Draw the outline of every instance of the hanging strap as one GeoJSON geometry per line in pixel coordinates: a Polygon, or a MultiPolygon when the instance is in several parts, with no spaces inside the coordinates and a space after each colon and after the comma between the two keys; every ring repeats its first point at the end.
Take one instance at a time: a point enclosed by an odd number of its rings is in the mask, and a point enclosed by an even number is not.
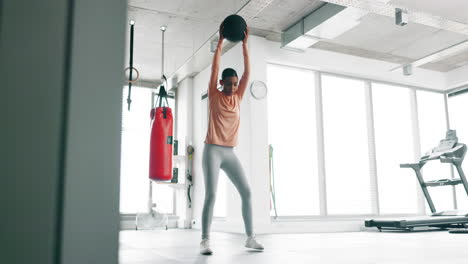
{"type": "Polygon", "coordinates": [[[163,107],[163,116],[165,120],[167,117],[167,110],[169,107],[169,105],[167,97],[168,96],[166,91],[163,85],[161,85],[158,95],[158,97],[155,102],[155,104],[151,112],[151,118],[153,121],[156,111],[156,107],[163,107]],[[166,105],[165,107],[164,105],[164,101],[166,105]]]}
{"type": "Polygon", "coordinates": [[[164,83],[165,81],[167,86],[167,78],[164,76],[166,75],[162,75],[162,84],[160,87],[160,91],[159,89],[157,100],[156,98],[155,103],[152,108],[161,107],[163,106],[163,99],[165,99],[166,105],[168,108],[169,106],[169,104],[167,98],[168,95],[165,89],[164,83]]]}
{"type": "Polygon", "coordinates": [[[159,100],[159,104],[158,107],[162,107],[163,105],[163,99],[165,100],[167,108],[168,106],[169,108],[169,104],[167,98],[167,93],[164,87],[165,86],[161,86],[159,91],[158,98],[156,102],[157,104],[159,100]]]}
{"type": "Polygon", "coordinates": [[[167,107],[163,107],[163,116],[165,120],[167,117],[167,107]]]}
{"type": "Polygon", "coordinates": [[[130,59],[129,66],[130,70],[129,75],[129,79],[128,88],[129,86],[127,101],[128,107],[128,111],[130,111],[131,101],[132,103],[131,96],[132,81],[133,63],[133,51],[134,33],[134,24],[131,24],[130,35],[130,59]]]}

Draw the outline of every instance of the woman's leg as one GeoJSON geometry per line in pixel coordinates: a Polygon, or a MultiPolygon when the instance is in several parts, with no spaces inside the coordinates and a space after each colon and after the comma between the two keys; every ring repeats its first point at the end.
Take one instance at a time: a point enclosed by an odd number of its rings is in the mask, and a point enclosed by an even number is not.
{"type": "Polygon", "coordinates": [[[202,239],[208,239],[212,220],[214,204],[215,204],[217,186],[220,166],[222,157],[219,152],[219,147],[209,144],[205,144],[203,153],[202,162],[203,172],[204,176],[205,190],[205,197],[203,209],[202,214],[202,239]]]}
{"type": "Polygon", "coordinates": [[[223,169],[238,191],[241,197],[242,203],[242,214],[244,222],[245,227],[245,231],[248,237],[253,235],[252,213],[251,196],[251,191],[246,177],[242,166],[238,158],[234,152],[232,148],[229,149],[227,154],[221,165],[222,170],[223,169]]]}

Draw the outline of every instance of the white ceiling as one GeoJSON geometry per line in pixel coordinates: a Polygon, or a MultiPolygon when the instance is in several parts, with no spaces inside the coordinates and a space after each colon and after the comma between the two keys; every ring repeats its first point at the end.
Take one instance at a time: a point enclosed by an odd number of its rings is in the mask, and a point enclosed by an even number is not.
{"type": "MultiPolygon", "coordinates": [[[[396,26],[393,18],[370,13],[361,19],[361,23],[357,26],[332,40],[322,41],[312,46],[316,48],[335,51],[370,58],[391,62],[401,63],[405,64],[422,58],[426,56],[444,49],[450,46],[455,45],[468,39],[468,35],[465,35],[418,24],[410,23],[405,26],[396,26]]],[[[460,60],[456,63],[450,61],[454,60],[465,54],[458,54],[451,58],[447,58],[442,64],[432,63],[429,69],[441,71],[448,71],[460,66],[460,60]]],[[[425,64],[422,68],[426,68],[425,64]]]]}
{"type": "Polygon", "coordinates": [[[273,32],[278,33],[278,34],[285,30],[292,25],[299,19],[307,15],[320,6],[324,4],[324,3],[318,0],[275,0],[269,5],[256,17],[251,21],[249,21],[249,26],[254,28],[266,30],[273,32]]]}
{"type": "MultiPolygon", "coordinates": [[[[269,0],[232,0],[173,0],[169,1],[129,0],[128,7],[128,18],[135,20],[134,66],[140,71],[141,79],[157,83],[161,76],[161,32],[158,28],[163,24],[168,26],[165,36],[165,74],[169,77],[184,66],[193,55],[200,53],[199,49],[206,46],[209,39],[216,35],[220,23],[227,16],[249,7],[250,1],[269,3],[259,14],[247,21],[253,34],[279,42],[282,31],[325,3],[317,0],[269,0]]],[[[311,47],[397,63],[408,63],[468,39],[468,35],[453,32],[419,24],[411,23],[402,27],[395,25],[392,17],[370,13],[362,18],[360,24],[332,40],[321,41],[311,47]]],[[[468,24],[468,0],[392,0],[389,4],[403,7],[413,10],[468,24]]],[[[467,64],[468,50],[439,61],[423,65],[424,68],[440,71],[448,71],[467,64]]]]}
{"type": "MultiPolygon", "coordinates": [[[[220,23],[227,16],[238,11],[248,0],[199,0],[195,1],[189,0],[154,1],[146,0],[129,0],[128,6],[128,20],[135,19],[134,56],[134,65],[140,72],[141,79],[149,81],[159,80],[161,76],[161,66],[162,34],[159,28],[162,24],[168,27],[165,33],[165,55],[164,72],[168,77],[179,68],[183,65],[186,60],[200,48],[211,36],[217,32],[220,23]]],[[[126,64],[128,64],[128,56],[129,52],[127,49],[127,55],[126,64]]],[[[127,39],[129,39],[129,30],[127,33],[127,39]]],[[[129,43],[126,48],[129,49],[129,43]]]]}
{"type": "Polygon", "coordinates": [[[339,36],[330,42],[348,46],[353,46],[368,50],[414,59],[420,58],[449,46],[456,44],[468,38],[468,36],[450,32],[418,24],[410,23],[405,26],[396,26],[393,18],[372,14],[367,14],[361,21],[359,25],[339,36]]]}
{"type": "Polygon", "coordinates": [[[393,0],[389,3],[400,6],[409,8],[409,9],[421,11],[448,19],[468,24],[468,0],[393,0]]]}

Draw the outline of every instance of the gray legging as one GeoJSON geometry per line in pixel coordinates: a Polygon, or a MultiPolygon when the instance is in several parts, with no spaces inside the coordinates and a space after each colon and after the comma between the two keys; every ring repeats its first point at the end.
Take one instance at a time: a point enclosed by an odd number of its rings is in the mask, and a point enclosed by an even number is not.
{"type": "Polygon", "coordinates": [[[205,198],[202,216],[202,239],[207,239],[209,236],[215,202],[218,179],[220,169],[224,170],[229,178],[237,189],[241,197],[242,203],[242,212],[246,234],[250,237],[253,233],[251,197],[251,191],[241,164],[232,147],[221,146],[212,144],[205,144],[202,161],[203,167],[205,186],[205,198]]]}

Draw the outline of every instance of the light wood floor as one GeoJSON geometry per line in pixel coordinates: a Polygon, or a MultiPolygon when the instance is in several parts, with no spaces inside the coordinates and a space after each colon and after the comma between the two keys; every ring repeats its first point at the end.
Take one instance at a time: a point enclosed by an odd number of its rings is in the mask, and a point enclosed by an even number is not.
{"type": "Polygon", "coordinates": [[[330,263],[359,264],[375,263],[384,264],[409,263],[414,264],[420,263],[429,264],[468,264],[468,234],[450,234],[445,231],[419,232],[408,233],[384,232],[322,233],[310,234],[285,234],[263,235],[258,236],[258,240],[263,243],[266,248],[264,252],[250,251],[243,247],[245,237],[239,234],[217,233],[211,233],[211,244],[214,254],[210,256],[199,255],[200,231],[190,230],[172,229],[174,230],[138,231],[120,231],[120,264],[138,264],[161,263],[176,264],[183,263],[200,264],[204,263],[229,264],[277,264],[315,263],[326,264],[330,263]]]}

